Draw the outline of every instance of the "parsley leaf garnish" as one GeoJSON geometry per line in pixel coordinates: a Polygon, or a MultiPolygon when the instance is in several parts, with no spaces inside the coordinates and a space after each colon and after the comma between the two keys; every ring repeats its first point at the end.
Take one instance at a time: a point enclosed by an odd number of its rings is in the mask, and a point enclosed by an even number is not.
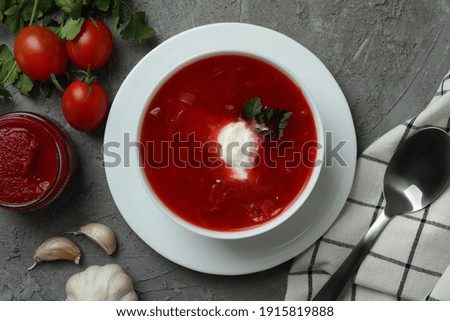
{"type": "Polygon", "coordinates": [[[244,103],[244,110],[246,118],[250,119],[254,119],[261,113],[262,109],[262,105],[259,97],[255,97],[244,103]]]}
{"type": "Polygon", "coordinates": [[[287,120],[291,117],[292,113],[292,112],[283,111],[283,113],[280,119],[278,127],[278,137],[280,138],[284,135],[284,131],[283,130],[287,127],[288,123],[287,120]]]}
{"type": "Polygon", "coordinates": [[[28,95],[29,92],[33,89],[34,85],[33,81],[26,75],[22,72],[21,71],[18,78],[14,84],[23,94],[28,95]]]}
{"type": "Polygon", "coordinates": [[[13,55],[9,49],[6,45],[0,45],[0,96],[9,98],[11,96],[8,90],[3,86],[6,82],[18,88],[23,94],[28,95],[33,88],[33,81],[21,71],[16,62],[13,55]]]}
{"type": "Polygon", "coordinates": [[[130,16],[123,29],[120,34],[123,39],[133,39],[139,43],[153,36],[154,34],[154,30],[146,25],[145,20],[145,13],[141,11],[139,12],[133,12],[130,16]]]}
{"type": "Polygon", "coordinates": [[[85,19],[81,17],[77,19],[73,19],[72,17],[69,17],[59,28],[57,31],[58,36],[69,41],[74,39],[77,36],[81,29],[85,19]]]}
{"type": "Polygon", "coordinates": [[[263,106],[259,97],[254,97],[244,103],[244,118],[251,120],[253,119],[263,126],[268,127],[265,129],[257,128],[256,132],[263,134],[270,134],[271,137],[274,137],[279,139],[283,137],[284,131],[288,124],[288,120],[291,116],[292,112],[284,110],[279,109],[275,109],[268,107],[263,107],[263,106]]]}

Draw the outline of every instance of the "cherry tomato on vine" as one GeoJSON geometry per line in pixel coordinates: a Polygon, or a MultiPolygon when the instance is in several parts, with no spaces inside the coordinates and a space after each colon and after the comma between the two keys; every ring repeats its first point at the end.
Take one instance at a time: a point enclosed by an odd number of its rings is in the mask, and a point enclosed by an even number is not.
{"type": "Polygon", "coordinates": [[[66,49],[69,56],[73,63],[78,67],[86,71],[89,65],[91,70],[98,69],[106,63],[110,57],[112,52],[113,44],[112,36],[111,32],[103,22],[97,19],[86,19],[83,24],[79,33],[72,41],[66,41],[66,49]]]}
{"type": "Polygon", "coordinates": [[[97,82],[87,82],[76,80],[67,87],[62,97],[62,107],[63,113],[68,123],[74,128],[81,131],[90,131],[100,126],[104,121],[108,112],[108,99],[105,89],[97,82]]]}
{"type": "Polygon", "coordinates": [[[14,54],[18,65],[23,72],[32,79],[38,81],[45,81],[51,79],[51,74],[58,75],[64,72],[67,68],[68,58],[63,41],[52,31],[44,27],[38,26],[30,26],[21,29],[16,38],[14,44],[14,54]]]}

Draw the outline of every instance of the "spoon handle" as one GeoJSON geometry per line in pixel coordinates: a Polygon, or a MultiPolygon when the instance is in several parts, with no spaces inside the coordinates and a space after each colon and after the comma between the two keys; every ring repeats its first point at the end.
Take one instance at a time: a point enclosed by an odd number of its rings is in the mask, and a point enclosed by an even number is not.
{"type": "Polygon", "coordinates": [[[321,289],[313,299],[313,301],[332,301],[337,299],[347,283],[359,267],[372,247],[373,245],[392,217],[387,215],[384,210],[376,220],[349,255],[321,289]]]}

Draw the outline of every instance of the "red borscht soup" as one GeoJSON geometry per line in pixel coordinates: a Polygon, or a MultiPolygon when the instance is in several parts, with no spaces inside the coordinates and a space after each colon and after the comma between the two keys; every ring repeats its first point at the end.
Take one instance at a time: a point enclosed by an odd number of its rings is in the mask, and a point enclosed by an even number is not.
{"type": "Polygon", "coordinates": [[[198,227],[216,231],[241,231],[267,223],[284,212],[299,196],[307,184],[316,161],[317,149],[317,132],[312,111],[298,86],[284,73],[272,65],[256,58],[229,54],[208,57],[192,62],[177,71],[164,81],[151,100],[143,118],[140,136],[142,147],[140,156],[146,177],[153,191],[164,205],[177,216],[198,227]],[[281,138],[264,135],[265,127],[245,118],[244,104],[255,97],[259,98],[263,106],[292,112],[281,138]],[[235,160],[229,162],[225,155],[233,156],[245,166],[235,167],[235,160]],[[230,145],[222,146],[223,141],[234,141],[230,145]],[[246,146],[244,138],[251,141],[246,146]]]}

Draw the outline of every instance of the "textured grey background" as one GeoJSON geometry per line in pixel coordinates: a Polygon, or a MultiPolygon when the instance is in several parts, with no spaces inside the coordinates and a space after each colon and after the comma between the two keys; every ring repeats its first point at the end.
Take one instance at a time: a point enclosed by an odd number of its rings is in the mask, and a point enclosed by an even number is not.
{"type": "MultiPolygon", "coordinates": [[[[449,45],[450,37],[450,5],[448,0],[332,0],[291,0],[287,1],[251,0],[217,1],[197,0],[184,1],[149,0],[134,2],[135,7],[145,11],[149,22],[157,31],[157,38],[140,45],[116,38],[112,60],[97,74],[112,99],[129,71],[154,46],[176,34],[192,27],[215,22],[238,21],[256,24],[277,30],[295,39],[316,54],[332,72],[347,97],[355,123],[360,151],[386,131],[423,109],[434,94],[440,80],[450,67],[449,45]]],[[[162,258],[138,238],[123,220],[110,195],[103,170],[100,166],[102,158],[101,147],[104,128],[88,133],[80,133],[66,125],[61,112],[59,94],[45,100],[36,92],[30,99],[15,93],[12,100],[0,100],[0,113],[18,110],[27,110],[50,115],[62,123],[75,141],[79,156],[79,168],[69,188],[54,204],[38,212],[27,214],[18,214],[0,210],[0,300],[60,300],[65,298],[65,283],[70,276],[93,264],[118,263],[133,277],[140,300],[279,300],[284,298],[289,262],[267,271],[246,276],[226,277],[207,275],[188,270],[162,258]],[[81,267],[67,262],[46,263],[29,272],[25,269],[31,265],[34,248],[47,238],[78,227],[89,222],[100,222],[109,225],[117,234],[120,248],[113,257],[105,257],[99,249],[83,238],[77,239],[84,252],[81,267]]],[[[13,37],[4,26],[0,26],[0,42],[9,44],[12,48],[13,37]]]]}

